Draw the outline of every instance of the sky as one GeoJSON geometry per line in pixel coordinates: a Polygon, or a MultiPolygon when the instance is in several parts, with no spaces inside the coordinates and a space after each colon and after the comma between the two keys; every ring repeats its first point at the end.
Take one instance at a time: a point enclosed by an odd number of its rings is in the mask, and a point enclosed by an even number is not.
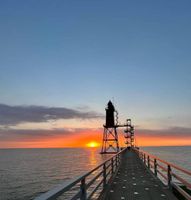
{"type": "Polygon", "coordinates": [[[84,146],[92,140],[101,143],[106,104],[109,100],[113,101],[119,113],[119,122],[124,123],[127,118],[131,118],[135,127],[136,141],[140,146],[161,145],[191,145],[191,89],[190,85],[191,79],[191,4],[190,0],[181,1],[177,0],[144,0],[123,0],[119,1],[109,0],[57,0],[53,1],[47,0],[35,0],[31,1],[21,0],[0,0],[0,7],[0,132],[0,148],[55,147],[79,147],[84,146]]]}

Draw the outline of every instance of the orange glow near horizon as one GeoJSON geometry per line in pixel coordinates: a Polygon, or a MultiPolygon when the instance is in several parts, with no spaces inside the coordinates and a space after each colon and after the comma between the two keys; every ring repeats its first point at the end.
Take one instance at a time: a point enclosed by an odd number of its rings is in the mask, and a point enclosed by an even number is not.
{"type": "MultiPolygon", "coordinates": [[[[27,138],[25,138],[21,140],[13,141],[15,140],[5,141],[0,141],[0,148],[62,148],[69,147],[73,148],[78,147],[100,147],[102,143],[102,131],[99,129],[95,129],[93,130],[89,130],[78,133],[68,134],[64,135],[57,135],[46,137],[41,137],[33,139],[27,138]]],[[[140,135],[137,132],[136,137],[136,145],[139,146],[186,146],[191,145],[191,136],[186,137],[176,136],[167,135],[163,136],[159,134],[155,135],[140,135]]],[[[120,141],[120,146],[125,146],[124,142],[124,138],[121,136],[119,137],[120,141]]]]}
{"type": "Polygon", "coordinates": [[[191,145],[191,137],[187,138],[173,137],[167,136],[169,137],[162,137],[159,135],[155,135],[157,136],[148,137],[150,136],[143,136],[137,137],[137,146],[187,146],[191,145]]]}

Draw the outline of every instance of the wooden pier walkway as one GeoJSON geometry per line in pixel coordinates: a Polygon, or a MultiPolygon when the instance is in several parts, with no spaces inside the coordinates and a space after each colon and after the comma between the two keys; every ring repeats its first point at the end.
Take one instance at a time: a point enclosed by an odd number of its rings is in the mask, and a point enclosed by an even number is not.
{"type": "Polygon", "coordinates": [[[167,186],[163,185],[161,181],[156,177],[148,170],[135,152],[130,150],[128,150],[121,156],[123,156],[119,170],[111,185],[110,186],[106,196],[104,199],[107,200],[123,200],[121,199],[130,200],[164,200],[166,199],[171,200],[175,200],[177,199],[173,194],[168,188],[167,186]]]}

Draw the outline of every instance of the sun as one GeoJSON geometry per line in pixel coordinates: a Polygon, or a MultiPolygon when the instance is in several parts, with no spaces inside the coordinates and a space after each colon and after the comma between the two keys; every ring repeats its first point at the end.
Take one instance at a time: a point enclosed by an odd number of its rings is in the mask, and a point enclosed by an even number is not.
{"type": "Polygon", "coordinates": [[[94,141],[92,141],[88,143],[87,142],[86,146],[92,148],[100,146],[100,144],[94,141]]]}

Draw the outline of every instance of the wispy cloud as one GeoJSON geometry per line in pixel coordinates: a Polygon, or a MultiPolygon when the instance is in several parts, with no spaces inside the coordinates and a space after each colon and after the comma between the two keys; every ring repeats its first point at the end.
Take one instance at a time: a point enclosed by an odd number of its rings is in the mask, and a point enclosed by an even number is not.
{"type": "Polygon", "coordinates": [[[94,111],[90,111],[84,110],[86,111],[76,109],[72,109],[63,107],[55,107],[35,106],[13,106],[2,104],[0,104],[0,125],[6,126],[7,125],[15,125],[26,122],[46,122],[50,120],[65,119],[86,119],[101,118],[104,116],[103,115],[94,111]]]}
{"type": "Polygon", "coordinates": [[[164,129],[159,129],[155,130],[151,129],[137,129],[136,132],[137,135],[140,136],[144,135],[145,136],[156,136],[173,137],[191,137],[191,127],[174,127],[176,126],[164,129]]]}

